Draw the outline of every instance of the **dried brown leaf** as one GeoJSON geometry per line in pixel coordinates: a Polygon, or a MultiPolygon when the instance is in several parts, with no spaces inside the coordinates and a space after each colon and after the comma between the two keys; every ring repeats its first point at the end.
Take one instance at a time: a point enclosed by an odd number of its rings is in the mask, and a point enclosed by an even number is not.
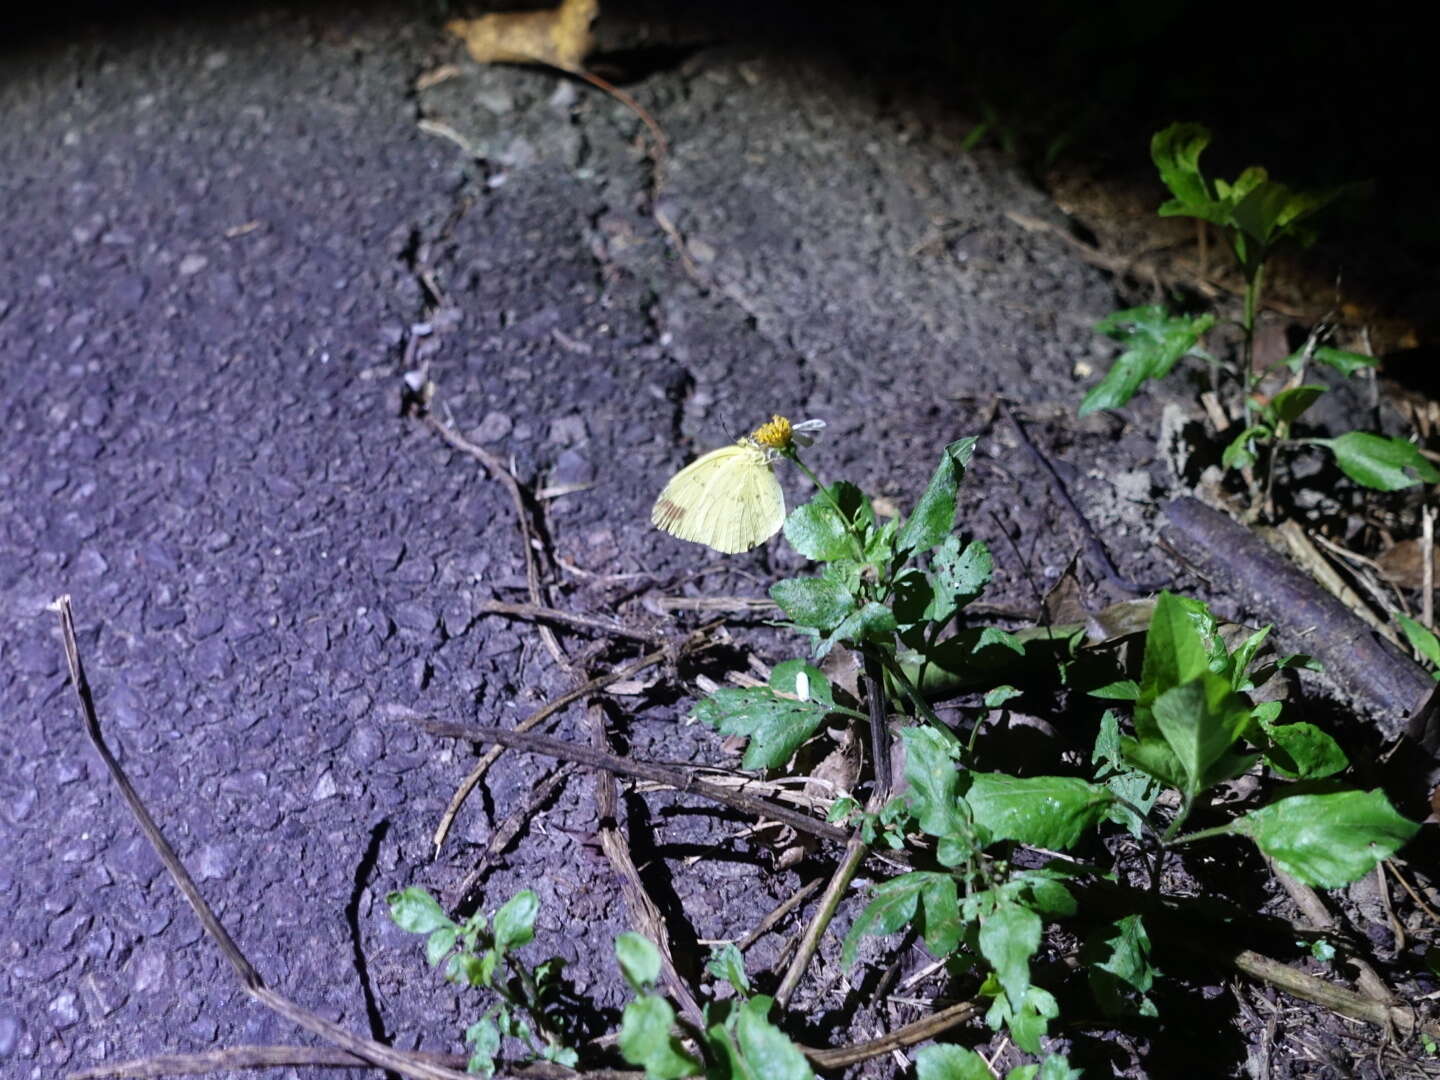
{"type": "Polygon", "coordinates": [[[447,23],[446,30],[463,40],[472,58],[479,63],[529,63],[544,64],[569,71],[578,71],[594,42],[589,28],[599,11],[599,0],[563,0],[559,7],[539,11],[489,14],[473,19],[457,19],[447,23]]]}

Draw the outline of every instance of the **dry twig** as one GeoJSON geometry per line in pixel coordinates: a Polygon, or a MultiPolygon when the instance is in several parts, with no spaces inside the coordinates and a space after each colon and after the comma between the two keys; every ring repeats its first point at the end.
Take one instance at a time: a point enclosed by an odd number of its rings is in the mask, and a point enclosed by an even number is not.
{"type": "Polygon", "coordinates": [[[56,602],[69,672],[86,733],[155,852],[197,916],[206,933],[222,952],[248,996],[276,1013],[372,1065],[421,1080],[468,1080],[469,1074],[354,1034],[338,1024],[297,1004],[268,987],[217,917],[148,811],[119,762],[105,742],[79,652],[69,596],[61,596],[56,602]]]}

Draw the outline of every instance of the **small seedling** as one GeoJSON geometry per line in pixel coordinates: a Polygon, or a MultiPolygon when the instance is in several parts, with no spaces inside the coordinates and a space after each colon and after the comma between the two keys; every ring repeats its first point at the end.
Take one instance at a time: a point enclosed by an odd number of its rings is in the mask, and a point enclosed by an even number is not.
{"type": "Polygon", "coordinates": [[[1311,217],[1353,189],[1353,185],[1312,192],[1296,191],[1273,179],[1258,165],[1247,169],[1233,182],[1207,178],[1200,169],[1200,156],[1211,140],[1209,131],[1197,124],[1175,124],[1153,136],[1150,154],[1172,197],[1158,209],[1161,216],[1189,216],[1219,229],[1245,281],[1240,354],[1233,366],[1221,365],[1200,344],[1215,322],[1214,314],[1174,314],[1161,304],[1115,312],[1095,327],[1124,345],[1124,352],[1080,404],[1080,414],[1125,405],[1146,380],[1166,377],[1182,358],[1195,357],[1230,375],[1244,423],[1223,452],[1222,465],[1244,473],[1251,484],[1252,508],[1269,507],[1279,452],[1318,446],[1330,452],[1339,468],[1357,484],[1383,492],[1440,480],[1440,472],[1408,441],[1356,430],[1331,438],[1293,438],[1291,429],[1327,389],[1304,381],[1311,363],[1331,368],[1347,378],[1376,366],[1375,358],[1324,345],[1325,328],[1318,328],[1303,349],[1261,371],[1254,368],[1254,341],[1266,267],[1275,250],[1286,242],[1305,247],[1315,239],[1311,217]],[[1258,394],[1262,381],[1288,367],[1287,387],[1268,398],[1258,394]],[[1256,466],[1264,470],[1261,480],[1254,476],[1256,466]]]}
{"type": "Polygon", "coordinates": [[[735,996],[723,1001],[713,1000],[704,1006],[705,1022],[703,1029],[689,1032],[691,1043],[704,1059],[686,1048],[676,1034],[676,1016],[669,1002],[655,992],[661,966],[659,952],[649,940],[633,932],[619,935],[614,946],[622,973],[636,996],[624,1009],[619,1045],[626,1062],[644,1068],[648,1080],[677,1080],[684,1077],[705,1076],[714,1080],[814,1080],[814,1075],[801,1050],[768,1019],[774,999],[753,993],[739,951],[732,945],[719,950],[707,966],[708,973],[731,988],[735,996]]]}
{"type": "Polygon", "coordinates": [[[432,967],[445,963],[445,979],[489,991],[498,999],[464,1033],[472,1052],[466,1069],[485,1078],[493,1075],[504,1037],[514,1039],[524,1046],[530,1060],[541,1059],[572,1067],[579,1056],[563,1042],[566,1026],[561,1017],[548,1015],[548,1000],[559,974],[561,962],[555,958],[528,969],[515,952],[532,941],[539,902],[533,890],[522,890],[496,912],[492,921],[479,912],[457,925],[424,888],[412,887],[386,896],[392,920],[405,931],[427,935],[426,956],[432,967]]]}

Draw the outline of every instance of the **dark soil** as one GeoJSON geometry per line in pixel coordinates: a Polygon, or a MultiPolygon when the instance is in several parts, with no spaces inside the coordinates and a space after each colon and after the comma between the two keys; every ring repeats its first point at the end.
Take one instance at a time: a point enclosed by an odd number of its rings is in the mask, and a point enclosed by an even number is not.
{"type": "MultiPolygon", "coordinates": [[[[1189,486],[1159,444],[1164,406],[1201,416],[1183,380],[1150,390],[1122,412],[1077,419],[1074,405],[1115,351],[1090,328],[1136,288],[1073,255],[1067,218],[1021,160],[990,143],[964,149],[980,110],[932,87],[945,48],[911,64],[855,51],[864,19],[807,42],[791,18],[749,36],[703,6],[666,24],[625,7],[600,29],[610,66],[666,129],[670,154],[657,199],[645,128],[631,111],[585,84],[542,69],[474,66],[427,15],[386,8],[273,8],[31,29],[0,56],[0,368],[6,387],[0,418],[0,895],[0,1060],[7,1075],[47,1077],[145,1055],[309,1040],[246,998],[132,821],[78,725],[49,602],[71,593],[103,723],[151,811],[268,985],[355,1030],[404,1048],[455,1051],[476,1006],[425,969],[419,941],[390,924],[384,894],[417,883],[452,901],[479,850],[556,765],[511,751],[489,772],[433,861],[430,835],[475,752],[418,731],[418,715],[510,726],[580,680],[556,665],[531,624],[480,612],[484,601],[527,599],[522,537],[506,490],[402,408],[407,370],[432,381],[431,414],[505,460],[537,502],[551,603],[679,635],[708,616],[661,606],[661,597],[755,596],[804,563],[780,543],[725,559],[650,528],[650,503],[678,466],[777,412],[829,421],[811,464],[906,509],[950,440],[981,436],[963,491],[962,528],[996,553],[990,605],[1031,611],[1085,543],[1082,529],[992,403],[1013,400],[1127,579],[1196,592],[1239,621],[1247,610],[1189,576],[1156,544],[1160,505],[1189,486]],[[657,216],[685,236],[686,268],[657,216]]],[[[1076,1022],[1053,1041],[1091,1076],[1434,1076],[1433,1057],[1156,942],[1168,983],[1157,1022],[1076,1022]]],[[[623,826],[687,974],[698,975],[706,942],[738,938],[835,857],[822,847],[793,869],[777,868],[778,843],[743,817],[670,792],[625,790],[623,826]]],[[[543,902],[533,956],[561,956],[584,1025],[609,1032],[626,1000],[611,942],[632,923],[595,836],[593,778],[577,770],[478,883],[485,909],[530,886],[543,902]]],[[[860,908],[849,902],[786,1019],[791,1034],[814,1046],[869,1039],[974,988],[936,973],[906,984],[929,960],[917,943],[875,938],[853,971],[839,966],[839,934],[860,908]],[[877,1003],[874,989],[893,962],[899,988],[877,1003]]],[[[698,682],[789,658],[799,647],[754,616],[734,618],[729,647],[611,698],[612,739],[639,759],[738,765],[715,734],[686,720],[698,682]]],[[[1402,945],[1370,879],[1335,897],[1351,932],[1373,941],[1382,976],[1418,1007],[1435,995],[1418,959],[1435,929],[1392,887],[1402,945]]],[[[1247,850],[1220,843],[1175,864],[1170,893],[1224,898],[1257,915],[1297,917],[1247,850]]],[[[1336,717],[1356,758],[1386,750],[1349,688],[1306,676],[1307,708],[1336,717]]],[[[1086,753],[1094,715],[1054,699],[995,723],[1045,725],[1086,753]]],[[[802,923],[791,917],[746,954],[763,990],[802,923]]],[[[567,656],[598,671],[637,654],[562,629],[567,656]]],[[[1091,609],[1130,597],[1082,554],[1078,569],[1091,609]]],[[[949,1037],[993,1053],[999,1073],[1023,1058],[977,1022],[949,1037]]],[[[1054,964],[1066,1017],[1094,1015],[1081,984],[1054,964]]],[[[549,729],[562,738],[588,738],[579,705],[549,729]]],[[[854,1077],[903,1075],[888,1056],[849,1070],[854,1077]]],[[[1403,497],[1387,504],[1397,529],[1414,518],[1403,497]]],[[[1294,959],[1293,938],[1253,945],[1294,959]]],[[[791,503],[807,497],[801,477],[784,473],[791,503]]],[[[1281,643],[1298,648],[1304,627],[1280,627],[1281,643]]]]}

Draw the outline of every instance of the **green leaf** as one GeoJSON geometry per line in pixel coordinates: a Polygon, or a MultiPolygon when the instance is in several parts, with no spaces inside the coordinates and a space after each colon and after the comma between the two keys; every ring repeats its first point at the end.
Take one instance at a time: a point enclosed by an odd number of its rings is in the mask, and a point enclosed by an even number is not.
{"type": "Polygon", "coordinates": [[[956,494],[959,482],[972,456],[976,438],[970,437],[953,442],[945,448],[941,461],[915,510],[897,533],[896,550],[901,553],[927,551],[944,541],[953,530],[956,508],[956,494]]]}
{"type": "Polygon", "coordinates": [[[1081,416],[1102,409],[1117,408],[1128,402],[1142,383],[1151,378],[1164,378],[1180,359],[1195,349],[1200,337],[1214,324],[1215,317],[1210,314],[1193,317],[1180,315],[1172,316],[1162,305],[1150,305],[1116,312],[1097,323],[1095,329],[1114,338],[1125,346],[1125,350],[1100,382],[1087,393],[1078,409],[1081,416]]]}
{"type": "Polygon", "coordinates": [[[1109,789],[1077,778],[1057,776],[1020,777],[997,773],[974,773],[965,799],[975,822],[997,840],[1005,839],[1049,849],[1064,850],[1074,845],[1086,830],[1092,828],[1107,816],[1114,797],[1109,789]]]}
{"type": "Polygon", "coordinates": [[[899,628],[894,613],[888,606],[876,601],[870,601],[860,608],[852,612],[819,643],[816,650],[817,657],[824,657],[836,643],[846,642],[854,644],[864,641],[890,642],[899,628]]]}
{"type": "Polygon", "coordinates": [[[1429,483],[1440,481],[1440,471],[1413,445],[1404,439],[1383,437],[1366,432],[1352,431],[1334,439],[1314,439],[1309,441],[1329,448],[1342,471],[1357,483],[1376,490],[1389,491],[1399,490],[1422,482],[1429,483]]]}
{"type": "Polygon", "coordinates": [[[489,986],[495,962],[495,954],[493,950],[488,950],[484,958],[468,953],[462,952],[452,955],[448,964],[445,976],[449,981],[466,984],[475,987],[489,986]]]}
{"type": "Polygon", "coordinates": [[[1089,968],[1089,979],[1093,995],[1106,1016],[1132,1015],[1157,1016],[1155,1007],[1146,996],[1153,984],[1156,971],[1149,961],[1150,943],[1139,915],[1129,915],[1093,935],[1082,952],[1082,960],[1089,968]],[[1132,1000],[1130,994],[1138,995],[1138,1000],[1132,1000]]]}
{"type": "Polygon", "coordinates": [[[1378,367],[1378,358],[1321,345],[1312,352],[1315,360],[1332,368],[1347,377],[1362,369],[1378,367]]]}
{"type": "Polygon", "coordinates": [[[1295,196],[1289,187],[1277,181],[1262,179],[1239,197],[1231,209],[1231,220],[1235,226],[1252,238],[1263,248],[1269,247],[1278,236],[1283,221],[1293,219],[1293,213],[1287,213],[1295,196]]]}
{"type": "Polygon", "coordinates": [[[1042,926],[1041,919],[1030,909],[1015,903],[1003,903],[981,922],[978,938],[980,952],[992,967],[1010,1002],[1024,1001],[1030,983],[1029,959],[1039,948],[1042,926]]]}
{"type": "Polygon", "coordinates": [[[465,1040],[471,1047],[471,1056],[467,1063],[467,1071],[485,1078],[492,1077],[495,1071],[494,1058],[499,1052],[501,1044],[501,1037],[497,1026],[493,1020],[485,1018],[469,1026],[465,1032],[465,1040]]]}
{"type": "Polygon", "coordinates": [[[953,535],[945,539],[931,560],[933,579],[933,600],[924,613],[924,619],[935,622],[945,622],[959,609],[977,598],[989,582],[993,571],[993,560],[987,546],[980,540],[972,541],[961,550],[959,538],[953,535]]]}
{"type": "Polygon", "coordinates": [[[1436,669],[1437,678],[1440,678],[1440,641],[1435,634],[1422,624],[1407,615],[1395,612],[1394,617],[1404,632],[1409,643],[1436,669]]]}
{"type": "Polygon", "coordinates": [[[1269,439],[1274,433],[1268,425],[1261,424],[1247,427],[1229,443],[1222,454],[1221,463],[1225,469],[1242,469],[1254,464],[1256,456],[1252,448],[1253,441],[1258,438],[1269,439]]]}
{"type": "Polygon", "coordinates": [[[1127,679],[1103,685],[1088,692],[1089,696],[1104,700],[1134,701],[1138,699],[1140,691],[1139,684],[1133,680],[1127,679]]]}
{"type": "Polygon", "coordinates": [[[404,890],[387,894],[386,900],[392,920],[402,929],[413,933],[426,934],[442,928],[455,929],[456,925],[446,914],[437,901],[423,887],[413,886],[404,890]]]}
{"type": "Polygon", "coordinates": [[[1022,695],[1023,691],[1011,685],[1002,685],[992,689],[985,694],[983,701],[987,708],[1000,708],[1007,702],[1022,695]]]}
{"type": "Polygon", "coordinates": [[[852,484],[842,481],[828,488],[829,495],[818,494],[808,502],[796,508],[786,519],[784,529],[786,538],[799,553],[815,561],[828,561],[856,556],[855,537],[850,524],[859,521],[862,531],[866,522],[865,511],[869,512],[869,522],[873,523],[873,512],[861,491],[852,484]]]}
{"type": "Polygon", "coordinates": [[[928,884],[935,879],[950,876],[928,871],[916,871],[900,875],[875,887],[871,901],[852,925],[844,940],[842,948],[842,963],[846,968],[854,964],[860,940],[866,936],[883,936],[894,933],[913,920],[921,896],[928,884]]]}
{"type": "Polygon", "coordinates": [[[731,942],[714,950],[706,969],[711,976],[727,983],[739,994],[747,994],[750,990],[750,983],[745,970],[743,957],[735,944],[731,942]]]}
{"type": "MultiPolygon", "coordinates": [[[[1147,633],[1138,701],[1140,705],[1150,706],[1160,694],[1197,678],[1209,671],[1209,653],[1203,636],[1192,613],[1182,599],[1166,591],[1157,598],[1147,633]]],[[[1137,717],[1137,730],[1141,727],[1137,717]]]]}
{"type": "Polygon", "coordinates": [[[1183,789],[1186,785],[1186,774],[1175,752],[1160,737],[1150,737],[1140,740],[1121,737],[1121,752],[1126,762],[1168,787],[1183,789]]]}
{"type": "Polygon", "coordinates": [[[1271,631],[1272,627],[1268,625],[1250,634],[1231,654],[1229,669],[1232,687],[1238,691],[1247,691],[1254,688],[1254,681],[1250,674],[1250,669],[1261,647],[1271,631]]]}
{"type": "Polygon", "coordinates": [[[1058,1004],[1050,993],[1037,986],[1030,986],[1020,1007],[1012,1008],[1008,995],[1000,994],[985,1018],[992,1028],[997,1029],[1002,1023],[1008,1026],[1012,1039],[1019,1048],[1029,1053],[1036,1054],[1040,1052],[1040,1040],[1046,1033],[1049,1021],[1059,1015],[1058,1004]]]}
{"type": "Polygon", "coordinates": [[[1152,704],[1153,717],[1164,739],[1176,756],[1187,778],[1182,790],[1191,797],[1211,786],[1245,771],[1255,760],[1253,756],[1228,753],[1229,749],[1243,734],[1250,721],[1250,703],[1232,690],[1229,680],[1207,670],[1201,677],[1163,692],[1152,704]]]}
{"type": "Polygon", "coordinates": [[[814,1076],[803,1054],[789,1038],[766,1018],[772,1002],[769,997],[757,996],[749,1001],[741,1008],[735,1031],[740,1050],[752,1075],[758,1080],[814,1080],[814,1076]]]}
{"type": "Polygon", "coordinates": [[[455,946],[458,935],[458,928],[452,925],[448,927],[441,927],[431,932],[426,940],[426,955],[427,963],[434,968],[455,946]]]}
{"type": "Polygon", "coordinates": [[[1266,750],[1265,758],[1268,764],[1278,772],[1290,778],[1319,779],[1341,772],[1350,765],[1348,758],[1333,737],[1314,725],[1306,722],[1266,726],[1266,733],[1274,745],[1266,750]]]}
{"type": "Polygon", "coordinates": [[[1032,908],[1039,914],[1056,918],[1069,918],[1077,912],[1077,905],[1073,894],[1061,883],[1043,875],[1049,871],[1037,870],[1017,873],[1011,881],[1021,881],[1028,887],[1032,900],[1032,908]]]}
{"type": "Polygon", "coordinates": [[[1393,854],[1418,831],[1419,825],[1398,814],[1380,789],[1370,791],[1344,790],[1289,796],[1235,820],[1232,831],[1250,837],[1260,850],[1284,870],[1308,884],[1332,888],[1347,884],[1369,873],[1377,863],[1393,854]]]}
{"type": "Polygon", "coordinates": [[[722,688],[696,704],[693,713],[697,719],[724,734],[749,738],[742,765],[746,769],[776,768],[784,765],[821,724],[833,706],[833,691],[821,670],[798,659],[779,664],[772,673],[770,685],[765,687],[722,688]]]}
{"type": "Polygon", "coordinates": [[[1291,423],[1311,407],[1327,390],[1325,386],[1311,385],[1301,385],[1279,392],[1270,402],[1269,411],[1278,421],[1291,423]]]}
{"type": "Polygon", "coordinates": [[[935,958],[943,958],[951,954],[959,947],[965,928],[960,915],[956,879],[947,875],[936,875],[923,885],[921,892],[921,904],[923,912],[923,934],[926,947],[935,958]]]}
{"type": "Polygon", "coordinates": [[[1216,202],[1199,168],[1200,156],[1211,140],[1211,133],[1202,125],[1191,123],[1175,123],[1152,136],[1151,157],[1164,183],[1175,199],[1162,206],[1158,212],[1163,216],[1185,215],[1199,217],[1222,225],[1228,222],[1228,210],[1216,202]]]}
{"type": "Polygon", "coordinates": [[[931,836],[942,837],[964,830],[965,821],[960,815],[957,792],[958,766],[952,754],[953,743],[931,726],[908,726],[901,729],[900,734],[905,746],[905,776],[908,783],[907,797],[921,830],[931,836]]]}
{"type": "Polygon", "coordinates": [[[657,996],[645,996],[630,1002],[624,1009],[618,1041],[621,1054],[627,1063],[643,1067],[648,1080],[677,1080],[682,1077],[700,1075],[703,1071],[701,1064],[687,1053],[671,1032],[675,1022],[674,1010],[667,1001],[657,996]]]}
{"type": "Polygon", "coordinates": [[[1041,1065],[1037,1080],[1078,1080],[1082,1075],[1082,1070],[1071,1068],[1066,1056],[1053,1054],[1046,1057],[1041,1065]]]}
{"type": "Polygon", "coordinates": [[[1014,634],[999,627],[987,627],[982,629],[973,649],[977,653],[993,645],[1000,645],[1021,656],[1025,656],[1025,644],[1014,634]]]}
{"type": "Polygon", "coordinates": [[[627,931],[618,935],[615,940],[615,950],[617,961],[628,984],[638,993],[657,983],[661,970],[661,958],[658,948],[645,937],[637,933],[627,931]]]}
{"type": "Polygon", "coordinates": [[[984,1059],[973,1050],[951,1044],[932,1044],[921,1049],[916,1056],[916,1080],[993,1080],[993,1075],[984,1059]]]}
{"type": "Polygon", "coordinates": [[[854,595],[845,582],[835,577],[826,576],[817,578],[801,578],[785,579],[774,584],[769,591],[771,597],[796,625],[827,631],[840,623],[857,608],[854,595]]]}
{"type": "Polygon", "coordinates": [[[539,897],[531,890],[526,889],[519,892],[496,912],[493,922],[493,934],[496,947],[503,951],[528,944],[534,938],[534,924],[539,908],[539,897]]]}

